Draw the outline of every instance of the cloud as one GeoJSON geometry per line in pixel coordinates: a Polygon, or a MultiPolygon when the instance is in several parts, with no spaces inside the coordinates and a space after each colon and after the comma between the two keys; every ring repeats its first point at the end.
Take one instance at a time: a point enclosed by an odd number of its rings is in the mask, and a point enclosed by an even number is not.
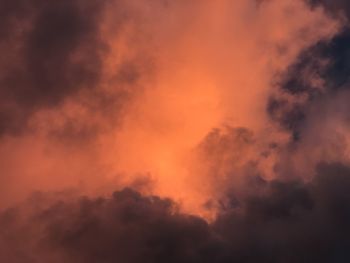
{"type": "Polygon", "coordinates": [[[344,262],[349,260],[348,243],[350,157],[348,133],[347,23],[337,12],[338,8],[347,12],[342,1],[324,2],[312,6],[306,1],[258,1],[253,0],[223,1],[158,1],[121,0],[95,1],[65,0],[53,3],[39,0],[0,2],[0,51],[4,57],[0,65],[0,252],[6,262],[197,262],[344,262]]]}
{"type": "Polygon", "coordinates": [[[267,181],[257,178],[246,181],[247,195],[235,201],[234,205],[222,212],[215,221],[209,224],[201,218],[180,213],[172,201],[154,196],[143,196],[133,190],[127,189],[114,193],[112,197],[92,199],[86,197],[75,200],[60,201],[48,206],[44,205],[40,206],[45,195],[37,199],[36,209],[31,211],[31,216],[20,223],[20,209],[1,213],[1,239],[3,246],[2,254],[8,262],[40,262],[44,260],[52,262],[125,262],[254,262],[299,262],[306,261],[329,262],[346,262],[350,257],[348,245],[350,210],[350,196],[347,191],[350,186],[350,168],[338,163],[323,163],[318,166],[317,174],[313,180],[307,183],[299,181],[267,181]],[[34,232],[40,235],[30,235],[34,232]],[[10,236],[16,239],[6,239],[10,236]]]}
{"type": "Polygon", "coordinates": [[[320,5],[324,6],[325,9],[331,13],[335,14],[333,15],[337,15],[341,14],[346,16],[349,17],[350,13],[350,6],[348,1],[344,0],[333,0],[335,1],[329,0],[310,0],[309,2],[312,4],[320,5]]]}
{"type": "Polygon", "coordinates": [[[112,182],[116,187],[132,185],[141,177],[150,177],[151,187],[146,187],[154,194],[170,197],[181,203],[187,211],[202,213],[203,205],[212,200],[228,180],[221,180],[212,187],[208,183],[198,184],[204,178],[215,178],[205,169],[220,166],[220,155],[210,161],[211,151],[198,153],[201,144],[216,130],[225,133],[221,138],[225,139],[226,127],[233,130],[243,129],[251,133],[255,142],[241,159],[232,157],[237,142],[229,138],[224,150],[235,165],[226,161],[220,177],[242,177],[248,164],[255,164],[259,172],[272,179],[277,155],[270,145],[282,146],[288,142],[289,133],[276,125],[280,117],[270,120],[273,113],[265,111],[270,96],[283,97],[276,83],[303,51],[319,42],[331,39],[341,27],[341,23],[320,8],[311,8],[303,1],[262,1],[258,6],[254,0],[216,3],[209,1],[181,1],[174,3],[158,1],[151,4],[141,1],[63,1],[52,4],[40,1],[2,2],[5,11],[1,42],[2,53],[8,54],[6,69],[1,72],[3,131],[0,146],[1,163],[4,171],[3,180],[9,182],[3,189],[3,204],[19,201],[32,191],[44,188],[48,190],[61,190],[65,188],[79,188],[96,194],[112,182]],[[273,152],[264,160],[260,155],[273,152]]]}
{"type": "Polygon", "coordinates": [[[0,48],[3,58],[0,66],[1,70],[0,80],[1,90],[1,132],[20,131],[25,125],[32,113],[43,108],[52,108],[74,93],[83,88],[93,88],[99,80],[101,73],[101,66],[105,45],[99,35],[101,16],[105,1],[89,1],[88,3],[80,1],[63,1],[52,3],[48,3],[44,1],[2,1],[1,6],[2,13],[1,20],[0,48]]]}

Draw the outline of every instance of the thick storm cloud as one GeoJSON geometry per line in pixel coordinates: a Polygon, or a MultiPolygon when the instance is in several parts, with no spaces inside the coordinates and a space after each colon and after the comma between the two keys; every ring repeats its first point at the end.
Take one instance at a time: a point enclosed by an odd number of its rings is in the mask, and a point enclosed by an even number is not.
{"type": "Polygon", "coordinates": [[[37,194],[35,206],[28,211],[28,206],[1,212],[1,229],[2,259],[7,262],[166,262],[346,262],[350,259],[349,246],[350,195],[348,190],[350,186],[350,168],[338,163],[328,164],[324,163],[319,165],[318,172],[313,181],[307,183],[275,180],[269,182],[258,177],[246,179],[247,192],[245,196],[232,202],[232,206],[223,210],[214,222],[209,223],[198,217],[180,213],[172,201],[154,196],[144,196],[130,189],[119,191],[107,198],[79,198],[74,201],[58,201],[51,205],[44,205],[45,194],[37,194]],[[27,209],[25,219],[21,218],[22,209],[27,209]]]}

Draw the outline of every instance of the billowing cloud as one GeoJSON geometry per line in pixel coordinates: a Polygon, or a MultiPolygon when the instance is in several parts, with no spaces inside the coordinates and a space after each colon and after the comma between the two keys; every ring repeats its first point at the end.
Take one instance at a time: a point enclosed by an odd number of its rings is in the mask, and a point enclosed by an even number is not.
{"type": "Polygon", "coordinates": [[[172,201],[153,196],[143,196],[130,189],[115,192],[112,197],[92,199],[86,197],[71,201],[61,201],[49,206],[45,205],[45,196],[37,195],[35,208],[30,209],[30,216],[24,217],[20,208],[1,213],[1,230],[2,258],[7,262],[120,262],[275,262],[346,262],[350,257],[348,245],[350,210],[350,168],[337,163],[319,165],[317,174],[312,182],[305,184],[299,181],[266,181],[258,177],[253,177],[246,181],[247,192],[244,197],[236,199],[232,195],[231,206],[224,210],[215,221],[210,224],[200,218],[180,213],[172,201]]]}
{"type": "Polygon", "coordinates": [[[51,3],[39,0],[0,2],[0,150],[0,253],[6,262],[254,262],[345,262],[350,256],[346,249],[349,230],[349,173],[350,161],[348,104],[349,96],[349,54],[348,4],[344,1],[269,0],[175,1],[104,0],[100,1],[65,0],[51,3]]]}

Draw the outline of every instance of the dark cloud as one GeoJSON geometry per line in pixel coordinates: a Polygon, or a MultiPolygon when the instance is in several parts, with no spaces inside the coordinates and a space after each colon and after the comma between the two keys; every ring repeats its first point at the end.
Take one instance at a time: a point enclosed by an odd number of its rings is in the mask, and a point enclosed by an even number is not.
{"type": "Polygon", "coordinates": [[[309,184],[296,181],[281,181],[247,180],[246,189],[252,189],[231,208],[222,212],[216,221],[210,224],[195,216],[178,213],[175,204],[169,200],[156,197],[145,197],[130,189],[115,192],[111,198],[81,199],[77,201],[61,201],[49,206],[40,206],[42,196],[36,199],[35,207],[32,199],[30,212],[26,211],[30,216],[21,222],[20,210],[7,210],[1,214],[1,239],[3,259],[7,262],[125,262],[292,262],[348,262],[350,258],[349,246],[350,224],[350,168],[341,164],[323,164],[318,165],[317,175],[309,184]],[[40,238],[33,240],[39,234],[40,238]]]}
{"type": "Polygon", "coordinates": [[[19,130],[25,123],[29,115],[34,111],[43,107],[51,107],[57,105],[66,97],[81,89],[94,87],[99,80],[101,68],[101,60],[106,47],[100,38],[99,31],[101,16],[106,1],[81,1],[77,0],[49,1],[34,0],[26,1],[19,0],[9,1],[5,0],[0,2],[0,50],[2,57],[0,64],[0,132],[13,131],[19,130]]]}
{"type": "Polygon", "coordinates": [[[349,1],[345,0],[309,0],[309,2],[313,5],[321,5],[329,12],[334,15],[338,15],[343,14],[347,16],[348,17],[350,17],[350,5],[349,1]]]}
{"type": "MultiPolygon", "coordinates": [[[[127,189],[120,192],[116,192],[111,199],[83,199],[77,203],[59,203],[41,211],[33,216],[30,228],[34,226],[44,226],[43,235],[38,245],[37,256],[32,262],[42,262],[46,249],[50,249],[49,257],[53,258],[57,255],[66,262],[170,262],[209,262],[205,255],[211,251],[214,239],[206,222],[201,219],[192,216],[173,214],[174,205],[171,201],[161,199],[157,197],[143,197],[136,192],[127,189]]],[[[16,225],[13,219],[9,220],[12,211],[2,214],[2,221],[8,229],[2,232],[3,236],[13,234],[8,232],[16,225]]],[[[7,248],[8,260],[12,262],[26,262],[19,258],[13,257],[10,249],[21,250],[16,240],[14,247],[7,248]]],[[[27,247],[22,249],[26,251],[27,247]]]]}
{"type": "Polygon", "coordinates": [[[269,115],[272,120],[278,123],[284,128],[292,132],[292,136],[294,141],[298,141],[300,134],[300,128],[305,118],[305,105],[301,105],[297,103],[292,103],[282,98],[273,96],[269,98],[267,105],[267,111],[269,115]]]}
{"type": "Polygon", "coordinates": [[[279,182],[275,181],[263,185],[261,193],[254,194],[246,199],[243,208],[242,216],[238,215],[236,211],[222,217],[216,223],[225,237],[238,246],[237,252],[242,258],[236,262],[346,262],[350,256],[347,248],[349,241],[348,237],[350,228],[349,221],[350,196],[346,190],[350,185],[349,169],[340,164],[321,164],[318,169],[318,174],[313,181],[307,184],[279,182]]]}

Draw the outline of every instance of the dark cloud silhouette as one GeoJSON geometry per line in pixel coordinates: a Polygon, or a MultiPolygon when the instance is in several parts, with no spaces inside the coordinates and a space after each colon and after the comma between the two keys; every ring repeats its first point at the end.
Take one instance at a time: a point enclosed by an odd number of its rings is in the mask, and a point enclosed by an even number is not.
{"type": "Polygon", "coordinates": [[[99,80],[101,68],[101,61],[105,46],[99,35],[99,28],[102,11],[106,1],[60,1],[50,2],[38,0],[24,1],[20,0],[10,1],[5,0],[0,2],[0,50],[2,57],[0,64],[0,132],[20,130],[32,112],[43,107],[53,107],[62,101],[65,97],[70,95],[82,88],[93,88],[99,80]]]}
{"type": "Polygon", "coordinates": [[[236,262],[346,262],[350,257],[347,247],[349,241],[348,237],[350,228],[347,222],[349,218],[349,201],[350,195],[346,193],[350,183],[349,168],[339,164],[321,164],[318,169],[318,174],[313,181],[308,184],[278,182],[274,181],[264,185],[261,194],[254,194],[246,199],[241,217],[235,211],[218,219],[217,224],[224,235],[238,246],[237,252],[242,257],[236,262]]]}
{"type": "Polygon", "coordinates": [[[350,168],[339,163],[328,164],[324,163],[318,166],[317,174],[313,180],[307,183],[296,181],[266,181],[262,179],[246,181],[247,194],[239,199],[235,206],[222,212],[215,221],[209,224],[202,219],[194,216],[179,213],[173,201],[152,196],[143,196],[129,188],[115,193],[111,198],[82,198],[75,201],[69,200],[56,202],[52,205],[42,205],[45,195],[36,198],[36,203],[30,202],[32,208],[26,211],[30,216],[21,221],[21,209],[7,210],[1,214],[1,230],[2,258],[7,262],[125,262],[129,263],[134,262],[348,262],[350,258],[349,246],[350,224],[350,168]],[[33,240],[37,236],[30,233],[40,233],[38,240],[33,240]]]}

